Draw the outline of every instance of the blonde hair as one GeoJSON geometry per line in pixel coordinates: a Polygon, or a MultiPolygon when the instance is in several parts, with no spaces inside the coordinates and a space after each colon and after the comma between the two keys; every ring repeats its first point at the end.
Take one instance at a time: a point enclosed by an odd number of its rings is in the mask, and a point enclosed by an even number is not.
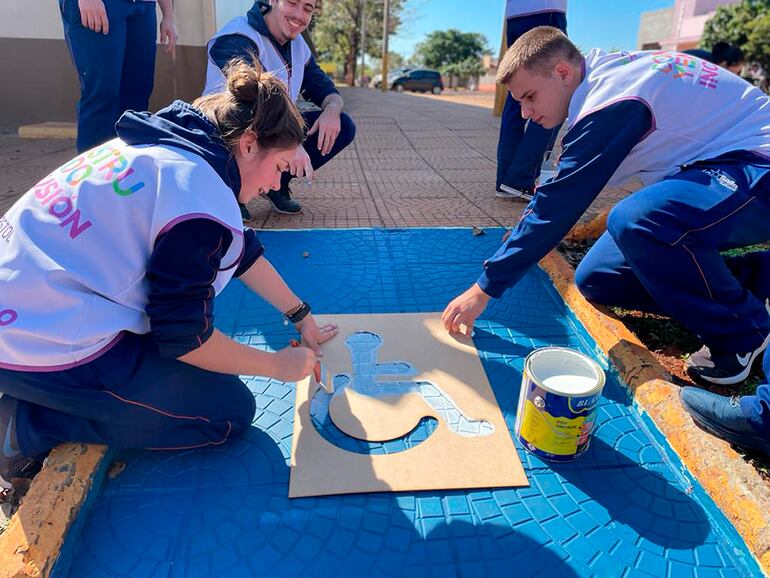
{"type": "Polygon", "coordinates": [[[252,63],[242,59],[235,59],[229,62],[224,71],[227,88],[221,92],[200,97],[193,102],[193,106],[198,109],[219,129],[220,135],[232,150],[242,135],[249,130],[255,132],[259,149],[287,149],[299,145],[304,139],[304,120],[295,105],[291,100],[282,81],[272,74],[264,71],[256,56],[252,55],[252,63]]]}
{"type": "Polygon", "coordinates": [[[556,28],[547,26],[541,26],[528,31],[516,40],[507,50],[499,65],[496,80],[499,84],[508,84],[518,70],[522,68],[543,75],[549,74],[558,60],[567,60],[573,63],[577,64],[582,57],[581,53],[562,31],[556,28]]]}

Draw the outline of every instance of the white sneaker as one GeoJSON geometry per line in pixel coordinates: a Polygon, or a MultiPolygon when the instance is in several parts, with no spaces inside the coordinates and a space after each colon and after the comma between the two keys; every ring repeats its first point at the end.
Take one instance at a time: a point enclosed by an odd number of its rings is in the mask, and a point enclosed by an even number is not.
{"type": "Polygon", "coordinates": [[[531,201],[534,195],[534,191],[528,190],[522,190],[510,187],[502,183],[499,188],[495,193],[497,197],[504,198],[520,198],[529,201],[531,201]]]}

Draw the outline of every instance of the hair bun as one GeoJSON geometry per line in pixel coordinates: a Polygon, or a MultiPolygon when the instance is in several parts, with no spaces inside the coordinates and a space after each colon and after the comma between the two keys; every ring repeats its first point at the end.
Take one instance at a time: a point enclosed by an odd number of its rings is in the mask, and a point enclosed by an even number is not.
{"type": "Polygon", "coordinates": [[[260,92],[262,71],[243,61],[235,61],[228,67],[227,76],[228,89],[236,101],[250,106],[257,102],[260,92]]]}

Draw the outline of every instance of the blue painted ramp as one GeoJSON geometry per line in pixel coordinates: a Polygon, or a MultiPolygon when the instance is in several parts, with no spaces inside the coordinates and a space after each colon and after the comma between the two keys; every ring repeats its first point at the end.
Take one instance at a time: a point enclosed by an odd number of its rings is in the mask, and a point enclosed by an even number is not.
{"type": "MultiPolygon", "coordinates": [[[[641,576],[673,577],[756,576],[762,573],[736,532],[685,470],[646,416],[639,416],[623,386],[610,374],[590,452],[578,463],[551,465],[517,447],[532,487],[519,489],[355,495],[291,500],[287,499],[294,396],[293,385],[259,378],[248,380],[259,407],[253,427],[245,438],[213,449],[176,452],[125,451],[116,456],[128,465],[122,474],[104,482],[89,512],[82,513],[82,533],[72,532],[55,574],[73,577],[332,577],[391,576],[406,577],[641,576]]],[[[268,257],[299,295],[311,303],[316,313],[437,312],[478,277],[481,262],[499,246],[501,229],[476,238],[466,229],[263,232],[268,257]]],[[[533,347],[548,345],[572,347],[597,358],[597,346],[562,302],[545,274],[537,270],[489,308],[477,326],[474,340],[508,425],[513,430],[523,359],[533,347]]],[[[257,347],[282,348],[291,333],[278,314],[236,281],[217,299],[217,327],[237,339],[257,347]]],[[[388,452],[387,444],[373,444],[355,451],[388,452]]],[[[429,421],[412,436],[429,435],[429,421]]],[[[392,448],[395,452],[411,441],[401,440],[392,448]]]]}

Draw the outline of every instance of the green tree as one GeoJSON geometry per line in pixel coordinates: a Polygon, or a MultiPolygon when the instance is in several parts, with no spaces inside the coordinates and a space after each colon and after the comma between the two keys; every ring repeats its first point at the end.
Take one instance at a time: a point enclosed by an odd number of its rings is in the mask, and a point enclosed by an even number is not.
{"type": "Polygon", "coordinates": [[[706,22],[703,35],[700,42],[701,47],[710,51],[716,42],[725,41],[740,47],[748,61],[760,63],[766,71],[770,69],[770,49],[768,45],[770,41],[770,0],[743,0],[737,4],[718,6],[714,16],[706,22]]]}
{"type": "Polygon", "coordinates": [[[477,33],[464,33],[456,29],[450,29],[445,31],[435,31],[428,34],[424,42],[418,44],[416,48],[416,55],[421,63],[430,68],[441,69],[449,65],[458,64],[469,59],[479,60],[483,53],[487,51],[487,41],[483,34],[477,33]]]}
{"type": "MultiPolygon", "coordinates": [[[[344,63],[345,82],[352,85],[357,75],[357,68],[362,40],[362,19],[366,20],[366,53],[380,55],[382,48],[383,11],[384,3],[380,0],[333,0],[324,3],[321,15],[317,17],[313,34],[318,52],[320,58],[344,63]]],[[[390,9],[389,28],[390,34],[394,34],[399,28],[406,0],[390,0],[390,9]]]]}
{"type": "Polygon", "coordinates": [[[747,25],[748,31],[747,41],[742,48],[749,61],[755,62],[759,63],[766,72],[770,72],[770,11],[754,20],[747,25]]]}

